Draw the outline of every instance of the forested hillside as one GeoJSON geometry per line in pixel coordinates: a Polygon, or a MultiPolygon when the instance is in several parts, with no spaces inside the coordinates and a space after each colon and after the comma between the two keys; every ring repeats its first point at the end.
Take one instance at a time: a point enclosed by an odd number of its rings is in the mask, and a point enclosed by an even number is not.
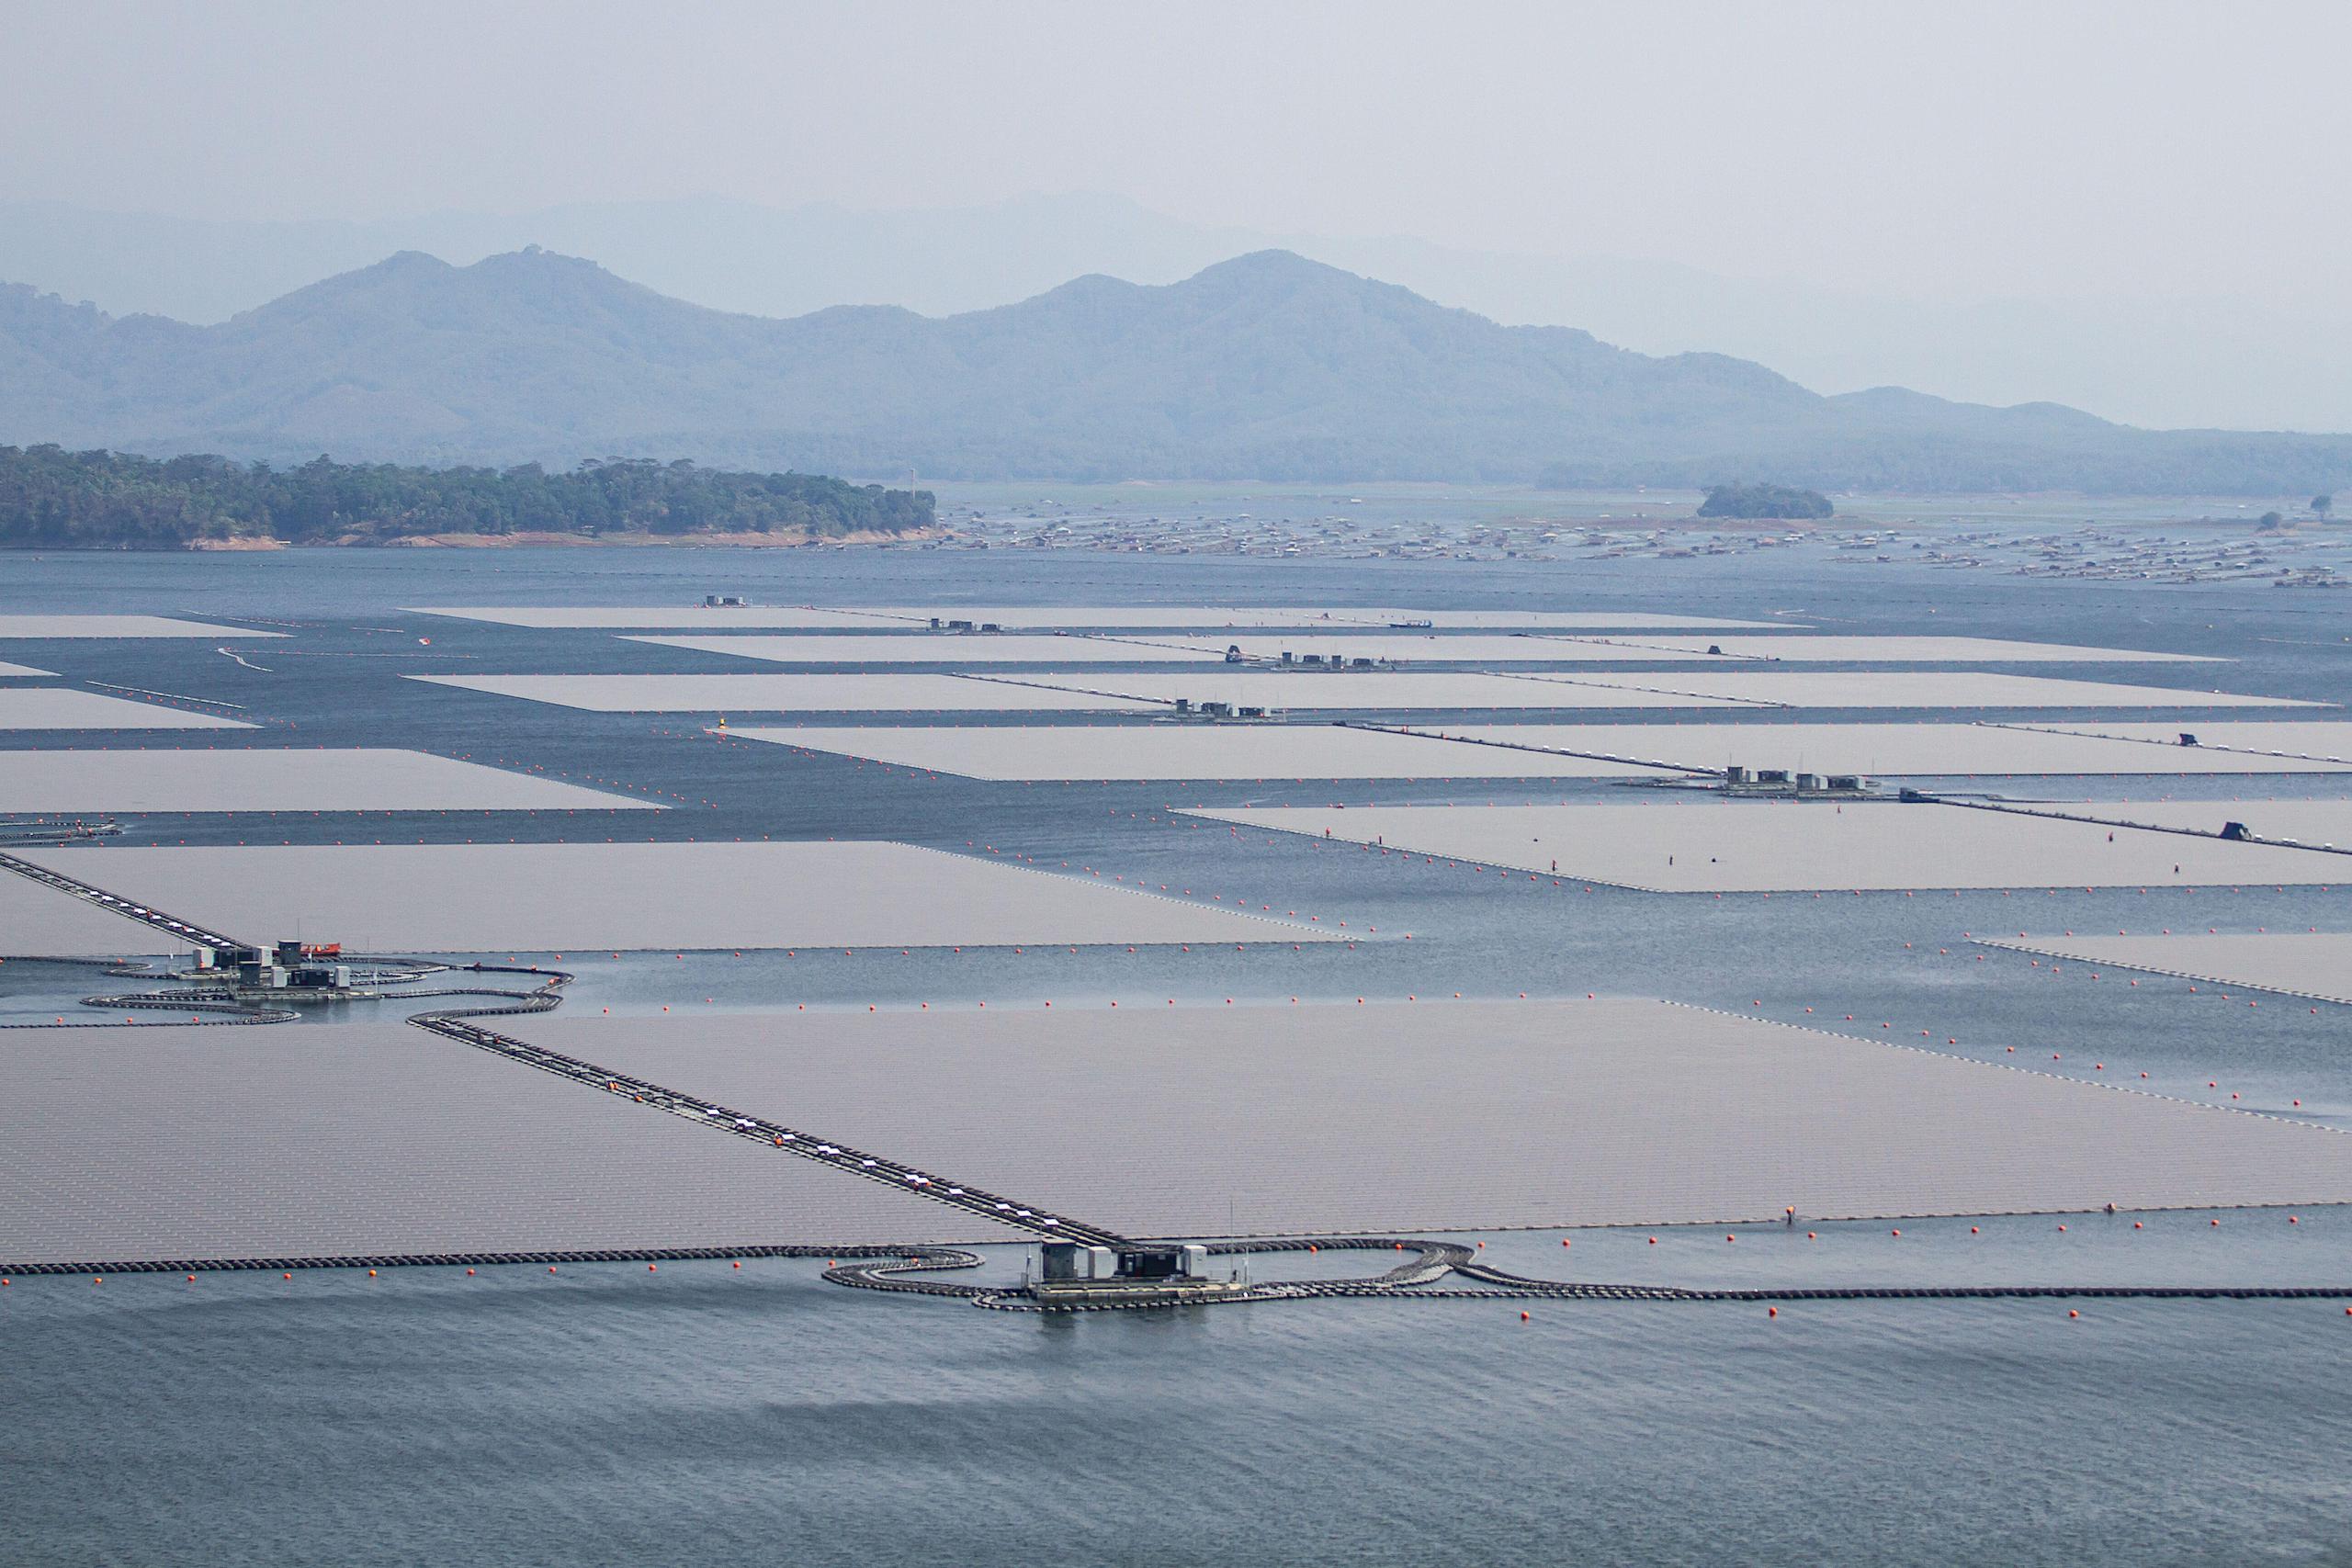
{"type": "Polygon", "coordinates": [[[379,543],[427,535],[633,535],[763,534],[816,538],[907,532],[934,522],[933,496],[928,491],[892,491],[804,474],[729,472],[700,468],[688,461],[592,460],[569,472],[550,473],[533,464],[500,469],[338,464],[323,457],[284,470],[202,454],[164,459],[42,446],[0,448],[0,546],[178,547],[196,543],[276,539],[292,543],[379,543]]]}

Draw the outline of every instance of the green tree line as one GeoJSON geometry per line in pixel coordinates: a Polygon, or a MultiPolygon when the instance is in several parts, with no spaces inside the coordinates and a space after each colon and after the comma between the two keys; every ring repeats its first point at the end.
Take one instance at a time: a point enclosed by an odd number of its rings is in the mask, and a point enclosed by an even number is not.
{"type": "Polygon", "coordinates": [[[21,448],[0,445],[0,547],[179,548],[205,539],[274,538],[298,544],[379,542],[428,534],[619,534],[791,533],[820,537],[864,532],[901,533],[933,524],[936,500],[930,491],[886,489],[808,474],[738,472],[650,459],[592,459],[567,472],[548,472],[537,464],[496,469],[335,463],[323,457],[288,469],[203,454],[160,459],[105,451],[73,452],[46,444],[21,448]]]}
{"type": "Polygon", "coordinates": [[[1819,491],[1762,483],[1734,483],[1711,486],[1695,514],[1706,518],[1762,519],[1824,519],[1835,514],[1831,502],[1819,491]]]}

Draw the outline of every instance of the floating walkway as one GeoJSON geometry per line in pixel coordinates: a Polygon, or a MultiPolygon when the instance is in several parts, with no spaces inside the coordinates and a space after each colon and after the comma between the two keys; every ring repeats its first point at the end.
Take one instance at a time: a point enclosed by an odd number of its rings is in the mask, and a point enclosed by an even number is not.
{"type": "Polygon", "coordinates": [[[673,1089],[504,1035],[469,1021],[481,1017],[544,1011],[557,1005],[561,977],[507,1006],[420,1014],[408,1021],[444,1037],[671,1113],[718,1131],[766,1145],[778,1150],[1048,1238],[1114,1247],[1126,1245],[1126,1238],[1102,1227],[1019,1203],[984,1189],[950,1180],[919,1168],[673,1089]]]}
{"type": "MultiPolygon", "coordinates": [[[[1410,1257],[1385,1273],[1361,1278],[1261,1282],[1243,1291],[1187,1304],[1367,1298],[1425,1300],[1544,1300],[1757,1304],[1834,1301],[2033,1299],[2135,1300],[2352,1300],[2352,1286],[1877,1286],[1711,1289],[1539,1280],[1477,1264],[1475,1252],[1455,1243],[1419,1238],[1353,1237],[1212,1243],[1207,1250],[1217,1256],[1334,1251],[1407,1252],[1410,1257]],[[1449,1274],[1476,1282],[1466,1286],[1441,1286],[1449,1274]]],[[[984,1309],[1018,1312],[1107,1312],[1157,1309],[1171,1304],[1163,1300],[1052,1304],[1020,1288],[971,1286],[923,1276],[981,1267],[986,1258],[966,1248],[752,1245],[738,1247],[178,1258],[0,1264],[0,1278],[220,1271],[246,1272],[414,1267],[468,1267],[826,1258],[833,1263],[821,1277],[832,1284],[888,1292],[956,1299],[984,1309]]]]}
{"type": "MultiPolygon", "coordinates": [[[[2018,1299],[2352,1299],[2352,1285],[2331,1287],[2051,1286],[1880,1286],[1709,1289],[1542,1280],[1521,1276],[1476,1262],[1476,1252],[1453,1243],[1414,1238],[1353,1237],[1217,1243],[1208,1247],[1213,1255],[1315,1251],[1406,1251],[1410,1258],[1382,1275],[1354,1279],[1265,1282],[1201,1303],[1374,1297],[1431,1300],[1575,1300],[1578,1301],[1769,1303],[1829,1301],[2018,1299]],[[1437,1283],[1451,1273],[1476,1284],[1444,1288],[1437,1283]]],[[[978,1307],[1011,1311],[1122,1311],[1166,1305],[1165,1302],[1053,1303],[1023,1290],[967,1286],[919,1275],[980,1266],[981,1257],[959,1248],[908,1252],[890,1260],[838,1264],[823,1274],[827,1281],[857,1288],[960,1298],[978,1307]]]]}
{"type": "Polygon", "coordinates": [[[94,905],[105,910],[169,934],[176,940],[218,950],[238,949],[249,945],[234,938],[170,915],[23,858],[0,852],[0,869],[18,874],[50,888],[94,905]]]}

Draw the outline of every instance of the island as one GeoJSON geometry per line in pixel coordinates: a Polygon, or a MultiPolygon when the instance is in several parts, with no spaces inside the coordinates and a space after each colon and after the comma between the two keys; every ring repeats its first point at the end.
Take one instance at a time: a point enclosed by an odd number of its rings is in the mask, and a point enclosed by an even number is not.
{"type": "Polygon", "coordinates": [[[1711,486],[1696,513],[1698,517],[1752,520],[1818,520],[1834,516],[1834,507],[1826,496],[1815,491],[1758,483],[1736,483],[1711,486]]]}

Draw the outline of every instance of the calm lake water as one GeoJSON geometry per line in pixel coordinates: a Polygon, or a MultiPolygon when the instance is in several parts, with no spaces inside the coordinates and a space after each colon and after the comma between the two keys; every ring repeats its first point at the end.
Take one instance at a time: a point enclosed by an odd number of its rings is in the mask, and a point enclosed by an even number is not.
{"type": "MultiPolygon", "coordinates": [[[[829,1563],[1550,1562],[2352,1563],[2352,1321],[2339,1303],[2056,1302],[1706,1304],[1345,1301],[1047,1320],[836,1290],[805,1261],[533,1269],[19,1280],[0,1292],[0,1542],[22,1562],[646,1562],[744,1557],[829,1563]]],[[[745,669],[740,662],[586,634],[431,622],[403,605],[679,602],[720,590],[772,600],[1351,603],[1781,615],[1833,631],[1965,633],[2229,655],[2233,666],[2058,667],[2035,671],[2344,702],[2352,694],[2344,595],[2037,581],[1752,558],[1555,566],[1135,560],[1117,557],[620,551],[311,552],[232,558],[10,557],[0,608],[260,616],[298,623],[288,643],[232,643],[259,671],[197,645],[28,643],[7,656],[68,675],[243,704],[302,744],[414,744],[625,780],[705,802],[637,830],[674,837],[887,835],[957,849],[968,838],[1137,874],[1243,876],[1311,906],[1416,931],[1410,948],[1233,954],[910,953],[590,964],[568,1007],[622,1010],[1038,997],[1650,993],[1841,1029],[1843,1013],[1961,1039],[1961,1051],[2094,1056],[2166,1092],[2352,1123],[2352,1009],[2230,1008],[2167,987],[2122,988],[1965,953],[1962,930],[2348,928],[2343,889],[2069,893],[1903,899],[1577,897],[1148,822],[1166,803],[1451,798],[1443,785],[1022,786],[914,779],[774,749],[684,743],[695,716],[593,716],[418,685],[402,673],[745,669]]],[[[1489,1235],[1489,1255],[1532,1273],[1684,1283],[2352,1283],[2352,1212],[2125,1220],[1942,1222],[1797,1233],[1577,1233],[1489,1235]]],[[[2044,795],[2346,795],[2352,778],[2032,781],[2044,795]]],[[[172,821],[192,843],[340,837],[349,819],[172,821]]],[[[80,976],[10,964],[0,1012],[27,1017],[79,994],[80,976]]],[[[480,831],[422,818],[399,825],[411,839],[480,831]]],[[[1525,798],[1524,788],[1476,785],[1461,799],[1525,798]]]]}

